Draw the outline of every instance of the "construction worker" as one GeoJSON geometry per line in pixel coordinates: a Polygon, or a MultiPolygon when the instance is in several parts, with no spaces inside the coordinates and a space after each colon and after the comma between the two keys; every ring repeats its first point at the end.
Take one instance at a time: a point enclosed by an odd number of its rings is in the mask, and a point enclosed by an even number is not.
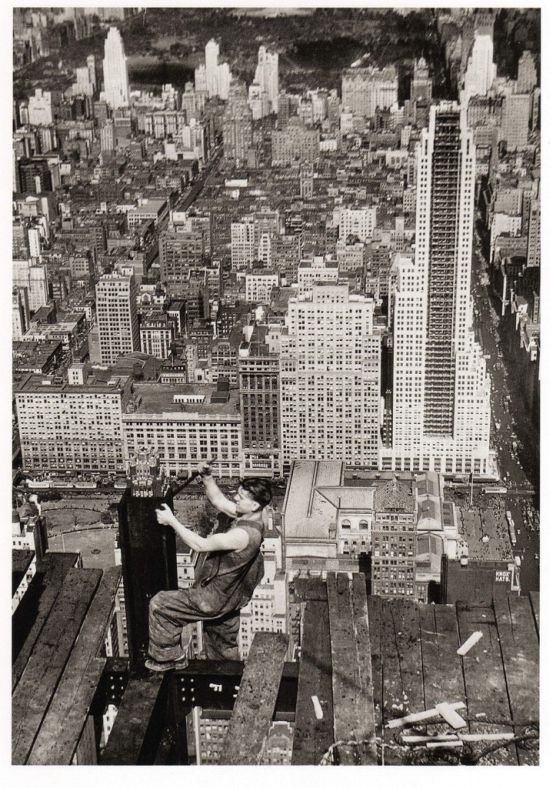
{"type": "Polygon", "coordinates": [[[203,621],[203,643],[207,659],[239,660],[237,643],[240,621],[240,609],[248,603],[264,573],[263,558],[260,550],[264,532],[264,509],[271,501],[272,495],[269,483],[260,477],[241,481],[233,502],[225,497],[214,480],[209,465],[201,462],[198,470],[203,482],[208,500],[229,520],[227,530],[220,531],[219,527],[207,537],[202,537],[180,523],[166,504],[155,512],[160,525],[172,527],[181,540],[200,555],[192,588],[158,592],[151,600],[149,608],[149,657],[144,664],[151,670],[161,672],[185,665],[187,652],[192,635],[193,623],[203,621]]]}

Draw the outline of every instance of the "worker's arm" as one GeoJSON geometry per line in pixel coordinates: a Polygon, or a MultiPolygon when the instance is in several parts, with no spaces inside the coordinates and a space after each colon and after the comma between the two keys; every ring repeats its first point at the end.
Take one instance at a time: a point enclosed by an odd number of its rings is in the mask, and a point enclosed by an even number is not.
{"type": "Polygon", "coordinates": [[[216,509],[232,517],[237,516],[236,503],[225,497],[219,488],[215,480],[211,474],[210,467],[205,463],[200,463],[198,467],[198,471],[204,484],[207,497],[216,509]]]}
{"type": "Polygon", "coordinates": [[[156,509],[157,520],[160,524],[171,526],[175,532],[182,540],[186,544],[193,550],[198,552],[242,550],[249,544],[249,538],[247,532],[243,529],[237,527],[225,533],[219,533],[212,534],[206,537],[202,537],[180,523],[170,509],[167,504],[163,504],[161,509],[156,509]]]}

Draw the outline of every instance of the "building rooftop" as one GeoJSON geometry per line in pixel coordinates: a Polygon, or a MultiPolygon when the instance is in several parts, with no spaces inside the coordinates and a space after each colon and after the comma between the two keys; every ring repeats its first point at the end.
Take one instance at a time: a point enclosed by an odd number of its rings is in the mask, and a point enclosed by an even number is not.
{"type": "Polygon", "coordinates": [[[340,486],[330,487],[317,487],[317,492],[325,498],[336,508],[343,510],[373,510],[375,490],[373,487],[344,487],[340,486]]]}
{"type": "Polygon", "coordinates": [[[30,341],[23,341],[13,340],[12,347],[13,369],[20,371],[45,370],[57,353],[59,353],[62,347],[62,343],[58,340],[30,341]]]}
{"type": "Polygon", "coordinates": [[[123,389],[129,380],[128,376],[113,374],[109,371],[97,370],[94,375],[89,376],[85,384],[81,385],[71,385],[65,380],[58,380],[42,374],[30,373],[20,379],[14,381],[14,393],[59,393],[63,392],[71,394],[84,393],[93,393],[112,394],[123,389]]]}
{"type": "Polygon", "coordinates": [[[146,383],[135,385],[134,390],[138,404],[133,415],[154,414],[203,414],[207,416],[231,416],[240,421],[240,415],[238,410],[239,400],[239,390],[227,389],[227,398],[222,401],[216,401],[217,386],[213,385],[189,384],[164,384],[146,383]],[[174,401],[175,396],[178,401],[174,401]]]}
{"type": "Polygon", "coordinates": [[[340,461],[297,461],[293,463],[283,506],[286,539],[329,539],[329,529],[331,524],[335,523],[335,515],[334,504],[316,488],[336,487],[342,483],[344,463],[340,461]]]}
{"type": "Polygon", "coordinates": [[[392,479],[376,485],[375,502],[375,507],[376,511],[386,511],[397,510],[402,512],[413,513],[415,509],[416,499],[414,485],[412,481],[407,481],[398,478],[394,475],[392,479]]]}

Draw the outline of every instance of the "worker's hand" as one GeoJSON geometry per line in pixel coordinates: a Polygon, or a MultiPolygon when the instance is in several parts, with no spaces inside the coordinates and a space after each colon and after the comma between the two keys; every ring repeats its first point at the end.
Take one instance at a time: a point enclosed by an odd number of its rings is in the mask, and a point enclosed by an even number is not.
{"type": "Polygon", "coordinates": [[[162,504],[162,508],[155,510],[157,518],[157,522],[162,525],[171,526],[176,520],[175,516],[167,504],[162,504]]]}
{"type": "Polygon", "coordinates": [[[200,475],[204,477],[213,475],[210,466],[207,462],[200,462],[198,465],[197,470],[200,475]]]}

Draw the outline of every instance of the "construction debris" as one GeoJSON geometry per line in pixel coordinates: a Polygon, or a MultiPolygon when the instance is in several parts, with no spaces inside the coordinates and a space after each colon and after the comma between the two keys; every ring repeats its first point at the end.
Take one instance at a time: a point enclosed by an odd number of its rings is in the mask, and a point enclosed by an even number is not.
{"type": "Polygon", "coordinates": [[[435,742],[428,742],[425,746],[429,749],[454,748],[462,747],[463,743],[460,739],[455,741],[435,742]]]}
{"type": "MultiPolygon", "coordinates": [[[[409,724],[427,720],[441,716],[441,712],[436,708],[435,708],[421,712],[413,713],[400,718],[397,718],[389,721],[386,726],[388,728],[398,728],[409,724]]],[[[464,709],[466,706],[464,702],[455,702],[447,705],[449,709],[454,710],[464,709]]]]}
{"type": "Polygon", "coordinates": [[[457,651],[458,655],[462,656],[466,655],[475,644],[482,638],[483,634],[480,630],[472,633],[468,639],[461,645],[457,651]]]}
{"type": "Polygon", "coordinates": [[[452,727],[456,729],[466,727],[467,723],[448,703],[436,704],[436,709],[446,722],[452,727]]]}
{"type": "Polygon", "coordinates": [[[474,734],[453,733],[445,734],[421,735],[411,735],[403,734],[400,740],[405,744],[424,744],[428,742],[441,742],[456,741],[471,742],[512,740],[516,734],[508,732],[502,732],[500,733],[474,734]]]}
{"type": "Polygon", "coordinates": [[[401,741],[405,744],[418,744],[435,741],[440,741],[457,740],[457,735],[450,733],[448,734],[420,735],[409,735],[403,734],[401,737],[401,741]]]}
{"type": "Polygon", "coordinates": [[[312,696],[311,697],[311,698],[314,708],[316,719],[320,720],[323,719],[323,710],[319,701],[318,697],[316,695],[312,696]]]}

